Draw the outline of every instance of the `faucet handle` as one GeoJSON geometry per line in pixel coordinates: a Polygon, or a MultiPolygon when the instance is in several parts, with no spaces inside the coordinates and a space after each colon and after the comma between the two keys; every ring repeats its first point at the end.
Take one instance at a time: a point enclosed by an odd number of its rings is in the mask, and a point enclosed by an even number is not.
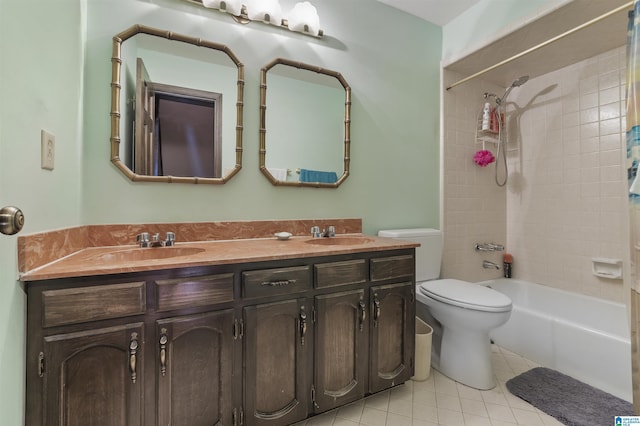
{"type": "Polygon", "coordinates": [[[144,232],[136,236],[136,241],[139,243],[140,247],[148,247],[150,243],[149,238],[149,234],[148,232],[144,232]]]}
{"type": "Polygon", "coordinates": [[[329,226],[325,234],[328,237],[335,237],[335,227],[333,226],[329,226]]]}
{"type": "Polygon", "coordinates": [[[173,246],[175,242],[175,233],[170,231],[168,231],[167,233],[166,231],[165,244],[167,246],[173,246]]]}

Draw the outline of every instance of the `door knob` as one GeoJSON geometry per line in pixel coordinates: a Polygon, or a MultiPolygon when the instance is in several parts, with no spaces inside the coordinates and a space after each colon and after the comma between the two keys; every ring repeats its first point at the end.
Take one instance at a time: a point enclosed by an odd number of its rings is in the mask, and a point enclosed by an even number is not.
{"type": "Polygon", "coordinates": [[[0,209],[0,233],[8,235],[12,235],[18,233],[22,228],[24,224],[24,216],[21,210],[16,207],[8,206],[0,209]]]}

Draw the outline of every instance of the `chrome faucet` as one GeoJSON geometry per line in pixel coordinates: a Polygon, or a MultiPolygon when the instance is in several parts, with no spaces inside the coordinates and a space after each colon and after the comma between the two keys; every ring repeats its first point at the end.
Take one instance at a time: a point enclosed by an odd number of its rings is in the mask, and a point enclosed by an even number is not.
{"type": "Polygon", "coordinates": [[[498,270],[501,268],[496,263],[486,260],[484,260],[482,266],[486,269],[494,269],[498,270]]]}
{"type": "Polygon", "coordinates": [[[320,230],[319,226],[314,226],[311,228],[311,232],[312,238],[333,237],[335,237],[335,228],[334,226],[330,226],[326,229],[320,230]]]}
{"type": "Polygon", "coordinates": [[[474,247],[475,251],[490,252],[498,251],[502,251],[504,250],[504,246],[499,244],[493,243],[476,243],[474,247]]]}
{"type": "Polygon", "coordinates": [[[152,247],[158,247],[173,246],[175,243],[175,232],[167,232],[164,240],[160,240],[160,234],[156,233],[150,236],[149,232],[144,232],[136,236],[136,241],[141,248],[152,247]]]}

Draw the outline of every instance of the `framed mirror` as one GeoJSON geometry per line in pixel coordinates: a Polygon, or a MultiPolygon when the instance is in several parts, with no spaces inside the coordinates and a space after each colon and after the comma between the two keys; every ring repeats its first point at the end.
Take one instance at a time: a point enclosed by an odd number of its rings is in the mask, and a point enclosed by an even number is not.
{"type": "Polygon", "coordinates": [[[350,124],[351,88],[340,73],[304,63],[278,58],[261,69],[260,144],[260,171],[275,185],[336,188],[349,176],[350,148],[350,124]]]}
{"type": "Polygon", "coordinates": [[[113,37],[111,120],[111,161],[132,181],[222,184],[238,173],[242,164],[244,66],[227,46],[204,40],[140,25],[136,25],[113,37]]]}

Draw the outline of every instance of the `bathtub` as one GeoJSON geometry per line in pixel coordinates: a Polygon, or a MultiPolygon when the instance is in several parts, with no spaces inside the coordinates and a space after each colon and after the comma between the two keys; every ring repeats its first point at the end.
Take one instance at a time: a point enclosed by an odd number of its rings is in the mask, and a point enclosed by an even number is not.
{"type": "Polygon", "coordinates": [[[498,279],[479,283],[488,286],[509,296],[513,302],[512,315],[506,323],[490,333],[491,338],[497,345],[523,356],[543,366],[554,369],[628,401],[632,401],[631,358],[630,334],[625,305],[524,281],[509,279],[498,279]]]}

